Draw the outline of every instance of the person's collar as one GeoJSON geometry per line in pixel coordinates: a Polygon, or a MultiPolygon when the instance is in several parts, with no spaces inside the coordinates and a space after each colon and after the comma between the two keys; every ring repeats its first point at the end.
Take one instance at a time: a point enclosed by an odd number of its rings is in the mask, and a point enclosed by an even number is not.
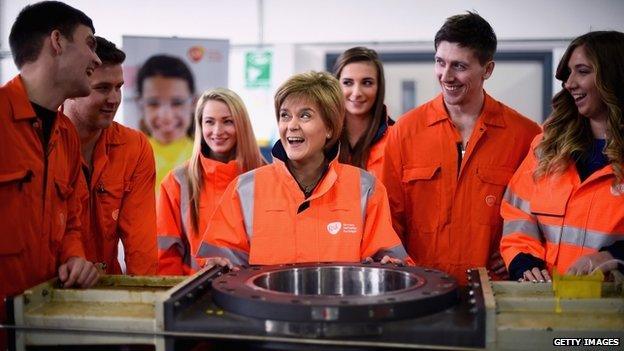
{"type": "MultiPolygon", "coordinates": [[[[495,100],[484,91],[484,101],[482,109],[477,119],[482,119],[484,124],[500,127],[507,127],[503,116],[501,103],[495,100]]],[[[427,116],[427,125],[430,126],[443,120],[450,119],[449,115],[444,104],[443,94],[440,93],[432,102],[432,106],[435,113],[427,116]]]]}
{"type": "Polygon", "coordinates": [[[233,172],[238,170],[238,163],[236,159],[231,160],[226,163],[207,157],[202,153],[199,157],[204,173],[213,173],[218,171],[227,172],[233,172]]]}

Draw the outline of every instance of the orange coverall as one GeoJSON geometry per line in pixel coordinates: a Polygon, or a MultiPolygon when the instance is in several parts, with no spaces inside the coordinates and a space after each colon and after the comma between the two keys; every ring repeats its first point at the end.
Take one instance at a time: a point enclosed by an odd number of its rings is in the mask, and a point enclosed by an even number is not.
{"type": "Polygon", "coordinates": [[[157,225],[159,252],[158,273],[162,275],[190,275],[200,268],[195,256],[201,243],[202,236],[226,188],[233,179],[241,173],[238,162],[234,160],[226,164],[200,155],[200,160],[203,172],[199,206],[198,231],[193,230],[190,220],[190,192],[187,174],[187,163],[173,170],[164,178],[158,199],[157,215],[157,225]]]}
{"type": "Polygon", "coordinates": [[[5,319],[4,297],[22,293],[26,289],[56,276],[58,266],[72,257],[85,257],[81,239],[81,198],[85,197],[81,168],[80,140],[70,120],[58,111],[48,145],[44,146],[41,138],[42,128],[26,93],[21,77],[17,76],[0,88],[0,176],[0,323],[5,319]]]}
{"type": "MultiPolygon", "coordinates": [[[[504,219],[503,236],[501,242],[501,252],[507,266],[520,253],[526,253],[545,262],[547,269],[551,274],[555,266],[562,275],[579,257],[593,253],[624,239],[624,183],[614,184],[615,176],[612,166],[608,165],[597,171],[581,182],[575,165],[571,163],[563,173],[540,178],[534,182],[533,173],[537,166],[537,160],[533,152],[530,152],[511,180],[501,207],[501,213],[504,219]]],[[[541,140],[541,135],[534,142],[533,147],[537,146],[541,140]]]]}
{"type": "Polygon", "coordinates": [[[279,140],[273,151],[274,163],[243,174],[229,185],[205,233],[199,251],[199,257],[226,257],[237,265],[245,264],[260,265],[292,263],[341,261],[342,262],[358,262],[367,257],[382,258],[385,254],[411,263],[399,239],[392,228],[385,189],[379,180],[364,170],[337,162],[335,158],[330,163],[326,173],[309,198],[305,199],[303,193],[284,162],[287,157],[279,140]]]}
{"type": "Polygon", "coordinates": [[[463,141],[447,112],[441,94],[436,98],[405,114],[390,131],[387,143],[382,179],[387,188],[394,227],[416,264],[439,269],[451,273],[462,285],[467,282],[465,271],[470,268],[487,266],[490,257],[499,247],[503,221],[499,213],[500,205],[507,183],[526,155],[533,137],[541,131],[538,125],[486,94],[482,111],[476,123],[459,167],[458,144],[463,141]]]}
{"type": "Polygon", "coordinates": [[[381,178],[385,148],[388,138],[389,130],[387,130],[380,139],[371,146],[366,166],[367,171],[372,174],[379,179],[381,178]]]}
{"type": "Polygon", "coordinates": [[[83,244],[89,261],[107,263],[107,274],[120,274],[121,270],[117,258],[118,242],[121,238],[124,248],[127,274],[140,275],[155,275],[157,270],[156,217],[154,188],[155,178],[155,169],[153,152],[146,136],[139,132],[113,122],[110,127],[103,130],[93,151],[92,160],[93,167],[90,177],[89,191],[90,197],[83,198],[83,220],[86,228],[83,234],[83,244]]]}

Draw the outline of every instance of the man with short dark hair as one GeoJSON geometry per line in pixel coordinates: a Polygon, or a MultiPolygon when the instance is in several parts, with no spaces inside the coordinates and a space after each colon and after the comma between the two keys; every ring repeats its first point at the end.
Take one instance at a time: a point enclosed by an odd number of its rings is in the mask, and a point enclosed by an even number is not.
{"type": "Polygon", "coordinates": [[[125,53],[117,48],[112,42],[97,36],[97,53],[103,64],[95,69],[91,77],[91,92],[88,96],[68,99],[64,104],[64,111],[73,123],[80,137],[84,173],[87,180],[90,197],[83,202],[83,223],[84,227],[83,240],[87,259],[101,263],[106,273],[119,275],[122,271],[117,260],[117,251],[119,239],[123,243],[127,273],[135,275],[155,275],[157,270],[156,218],[154,188],[155,184],[155,168],[153,152],[146,136],[139,132],[123,126],[113,120],[121,100],[121,88],[124,83],[122,64],[125,59],[125,53]]]}
{"type": "Polygon", "coordinates": [[[394,227],[416,264],[448,271],[463,284],[467,283],[465,271],[469,268],[487,266],[496,278],[504,278],[506,274],[499,252],[499,245],[502,229],[502,219],[499,213],[501,200],[507,183],[528,152],[531,141],[541,130],[538,125],[488,95],[483,88],[484,81],[490,77],[495,65],[493,58],[497,43],[496,35],[487,21],[477,14],[470,13],[449,17],[435,37],[435,73],[443,92],[438,97],[406,113],[390,132],[386,153],[382,178],[388,192],[394,227]]]}
{"type": "MultiPolygon", "coordinates": [[[[66,98],[90,94],[89,77],[100,64],[95,49],[94,27],[90,18],[80,11],[60,2],[46,1],[27,6],[18,15],[11,29],[9,40],[16,64],[20,70],[20,74],[0,88],[0,192],[0,220],[2,227],[0,234],[0,322],[5,320],[4,297],[21,293],[25,289],[58,275],[63,286],[90,287],[97,281],[98,273],[93,264],[85,260],[81,242],[80,199],[83,195],[80,165],[80,143],[74,127],[58,108],[66,98]]],[[[0,334],[0,348],[4,342],[0,334]]]]}

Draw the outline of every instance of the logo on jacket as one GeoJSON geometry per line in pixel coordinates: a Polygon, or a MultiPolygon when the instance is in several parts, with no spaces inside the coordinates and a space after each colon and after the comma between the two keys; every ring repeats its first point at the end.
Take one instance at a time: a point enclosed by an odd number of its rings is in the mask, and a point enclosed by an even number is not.
{"type": "Polygon", "coordinates": [[[342,226],[341,222],[332,222],[327,225],[327,230],[330,234],[335,235],[339,232],[342,226]]]}
{"type": "Polygon", "coordinates": [[[485,198],[485,200],[486,204],[490,207],[494,206],[496,202],[496,197],[493,195],[487,195],[485,198]]]}
{"type": "Polygon", "coordinates": [[[351,223],[342,223],[338,221],[334,222],[332,222],[327,225],[327,230],[330,234],[335,235],[339,233],[342,230],[343,233],[357,233],[358,229],[356,225],[351,223]]]}
{"type": "Polygon", "coordinates": [[[118,220],[119,213],[119,209],[115,209],[111,214],[111,216],[115,222],[116,221],[118,220]]]}
{"type": "Polygon", "coordinates": [[[611,186],[610,191],[612,195],[617,196],[622,196],[620,195],[624,194],[624,183],[618,183],[620,184],[615,184],[611,186]]]}

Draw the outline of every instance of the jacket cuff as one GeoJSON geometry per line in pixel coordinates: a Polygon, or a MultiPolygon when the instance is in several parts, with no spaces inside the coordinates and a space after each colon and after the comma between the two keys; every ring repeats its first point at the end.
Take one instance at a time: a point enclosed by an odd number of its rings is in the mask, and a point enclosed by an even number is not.
{"type": "Polygon", "coordinates": [[[522,278],[525,271],[530,270],[537,267],[541,270],[545,267],[544,261],[533,256],[529,254],[524,253],[520,253],[514,257],[509,266],[509,272],[511,280],[518,280],[522,278]]]}
{"type": "Polygon", "coordinates": [[[61,251],[60,256],[60,264],[66,263],[70,257],[76,257],[85,258],[86,256],[82,244],[79,238],[76,240],[69,240],[65,239],[63,242],[61,251]]]}

